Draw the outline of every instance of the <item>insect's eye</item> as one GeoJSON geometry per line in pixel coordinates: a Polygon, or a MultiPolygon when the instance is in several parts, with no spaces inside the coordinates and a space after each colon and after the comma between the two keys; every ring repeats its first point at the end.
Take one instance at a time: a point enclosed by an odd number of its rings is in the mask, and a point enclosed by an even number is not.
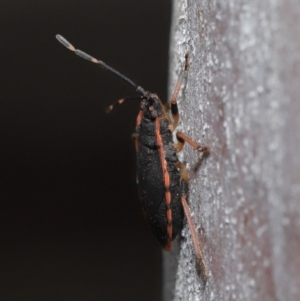
{"type": "Polygon", "coordinates": [[[154,104],[153,98],[152,100],[151,98],[147,100],[145,104],[145,106],[149,111],[153,111],[151,110],[155,109],[154,104]]]}

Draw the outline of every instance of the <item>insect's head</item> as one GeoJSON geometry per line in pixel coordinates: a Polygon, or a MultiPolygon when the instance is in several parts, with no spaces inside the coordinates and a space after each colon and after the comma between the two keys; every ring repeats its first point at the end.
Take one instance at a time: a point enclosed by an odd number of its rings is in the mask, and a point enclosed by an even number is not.
{"type": "Polygon", "coordinates": [[[144,117],[147,118],[151,120],[153,120],[163,114],[163,111],[162,104],[159,98],[156,94],[152,94],[146,91],[144,98],[141,103],[141,109],[144,113],[144,117]],[[147,96],[146,92],[147,93],[149,94],[147,96]]]}

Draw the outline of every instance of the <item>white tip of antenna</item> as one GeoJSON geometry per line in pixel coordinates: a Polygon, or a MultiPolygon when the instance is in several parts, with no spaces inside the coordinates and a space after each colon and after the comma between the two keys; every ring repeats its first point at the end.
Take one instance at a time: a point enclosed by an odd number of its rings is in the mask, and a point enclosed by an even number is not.
{"type": "Polygon", "coordinates": [[[72,44],[68,42],[65,38],[60,35],[56,35],[57,40],[67,48],[72,51],[75,51],[76,50],[72,44]]]}

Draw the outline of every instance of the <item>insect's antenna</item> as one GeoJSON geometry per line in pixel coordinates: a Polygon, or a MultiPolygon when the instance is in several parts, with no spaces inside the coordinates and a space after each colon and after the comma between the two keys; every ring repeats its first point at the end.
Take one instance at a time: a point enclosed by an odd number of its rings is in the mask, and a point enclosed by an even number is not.
{"type": "Polygon", "coordinates": [[[137,92],[141,93],[143,95],[145,94],[145,90],[140,86],[139,86],[131,80],[116,70],[106,64],[102,61],[98,60],[97,59],[78,49],[77,49],[63,37],[60,35],[56,35],[57,40],[67,48],[72,51],[79,56],[102,67],[107,70],[113,73],[128,83],[135,88],[137,92]]]}
{"type": "Polygon", "coordinates": [[[112,111],[115,107],[122,104],[127,101],[132,100],[139,100],[146,99],[146,97],[144,96],[130,96],[120,99],[111,105],[106,109],[106,113],[108,113],[112,111]]]}

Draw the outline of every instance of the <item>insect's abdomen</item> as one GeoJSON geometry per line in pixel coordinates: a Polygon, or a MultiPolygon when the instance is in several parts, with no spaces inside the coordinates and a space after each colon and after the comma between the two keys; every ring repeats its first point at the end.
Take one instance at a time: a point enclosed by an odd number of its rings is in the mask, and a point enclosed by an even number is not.
{"type": "MultiPolygon", "coordinates": [[[[143,121],[139,128],[139,145],[137,154],[138,174],[138,182],[141,204],[153,232],[163,247],[166,247],[168,240],[168,234],[167,229],[168,225],[167,218],[166,192],[163,173],[162,169],[160,153],[158,149],[154,130],[149,132],[150,124],[143,125],[143,121]]],[[[182,225],[183,213],[180,198],[181,194],[180,187],[180,174],[174,162],[167,162],[167,167],[170,178],[170,185],[169,189],[171,196],[172,228],[172,240],[174,239],[180,230],[182,225]]],[[[171,136],[166,137],[164,133],[163,141],[172,140],[171,132],[166,134],[171,136]]]]}

